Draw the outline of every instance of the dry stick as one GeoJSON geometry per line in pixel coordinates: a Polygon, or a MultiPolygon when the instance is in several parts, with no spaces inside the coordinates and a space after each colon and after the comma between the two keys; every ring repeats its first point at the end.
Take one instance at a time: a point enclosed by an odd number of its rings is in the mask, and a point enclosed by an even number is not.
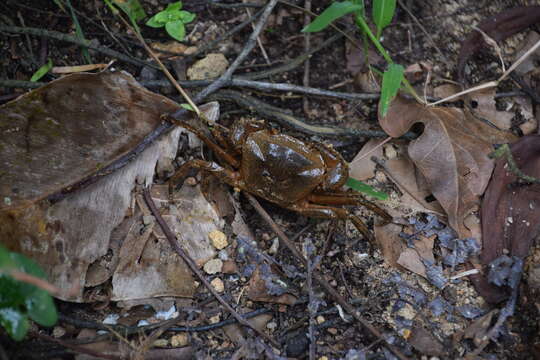
{"type": "Polygon", "coordinates": [[[119,356],[107,354],[93,350],[87,347],[71,344],[63,340],[54,338],[45,334],[37,332],[33,334],[36,335],[35,336],[48,341],[56,343],[75,352],[82,354],[90,355],[96,357],[100,359],[113,360],[119,360],[123,359],[119,356]]]}
{"type": "MultiPolygon", "coordinates": [[[[401,360],[407,360],[408,358],[403,354],[393,345],[388,342],[379,331],[359,314],[354,307],[345,300],[321,275],[318,271],[313,271],[313,277],[337,303],[342,306],[342,308],[350,314],[371,333],[371,334],[385,342],[388,349],[401,360]]],[[[283,244],[301,261],[303,265],[307,267],[307,261],[270,216],[262,207],[259,203],[257,199],[247,192],[245,194],[252,205],[268,224],[280,239],[283,244]]]]}
{"type": "MultiPolygon", "coordinates": [[[[304,67],[303,84],[305,87],[309,87],[310,71],[310,59],[308,58],[304,63],[304,67]]],[[[304,49],[306,53],[309,52],[310,47],[311,43],[311,33],[307,32],[304,35],[304,49]]],[[[303,109],[306,116],[310,113],[308,111],[309,109],[309,102],[307,97],[303,97],[303,109]]],[[[311,18],[308,12],[304,13],[304,28],[311,22],[311,18]]],[[[308,11],[311,11],[311,0],[305,0],[305,9],[308,11]]]]}
{"type": "MultiPolygon", "coordinates": [[[[232,75],[253,49],[256,44],[256,40],[262,30],[268,19],[268,18],[276,4],[278,0],[270,0],[266,6],[264,11],[262,14],[260,19],[241,52],[225,72],[219,78],[196,95],[194,99],[195,104],[203,100],[209,95],[224,86],[226,82],[232,78],[232,75]]],[[[176,119],[180,119],[185,114],[187,110],[181,109],[170,115],[176,119]]]]}
{"type": "Polygon", "coordinates": [[[175,251],[185,262],[207,288],[210,292],[231,314],[239,323],[252,329],[260,336],[268,341],[277,348],[280,347],[279,343],[267,334],[255,328],[248,322],[229,305],[214,288],[199,269],[193,260],[179,245],[176,237],[171,230],[158,211],[148,189],[146,187],[143,191],[144,198],[150,210],[163,231],[171,246],[175,251]]]}
{"type": "Polygon", "coordinates": [[[135,29],[124,19],[122,15],[118,15],[121,20],[127,28],[131,29],[134,34],[147,52],[159,66],[162,71],[173,85],[176,89],[184,98],[196,113],[198,117],[201,117],[201,112],[197,106],[193,102],[189,96],[179,84],[157,56],[155,54],[146,43],[146,42],[139,32],[135,29]]]}
{"type": "Polygon", "coordinates": [[[19,34],[27,34],[51,38],[57,40],[73,43],[102,53],[109,56],[139,66],[149,66],[155,69],[155,66],[146,62],[133,58],[127,56],[114,50],[101,46],[95,46],[89,41],[84,41],[63,33],[54,31],[28,27],[26,28],[11,26],[6,26],[0,25],[0,31],[19,34]]]}

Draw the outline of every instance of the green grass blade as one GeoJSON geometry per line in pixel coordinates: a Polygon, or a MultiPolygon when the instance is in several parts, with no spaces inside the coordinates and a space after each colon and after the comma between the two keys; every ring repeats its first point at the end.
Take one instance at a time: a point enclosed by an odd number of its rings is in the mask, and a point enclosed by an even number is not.
{"type": "Polygon", "coordinates": [[[32,82],[36,82],[42,78],[42,77],[48,73],[53,66],[52,60],[48,58],[48,62],[40,67],[32,76],[30,80],[32,82]]]}
{"type": "Polygon", "coordinates": [[[387,200],[388,198],[388,194],[376,190],[372,187],[360,181],[353,178],[348,178],[346,184],[346,185],[355,190],[362,193],[373,197],[380,200],[387,200]]]}
{"type": "Polygon", "coordinates": [[[355,4],[350,1],[346,1],[342,2],[335,2],[323,11],[320,15],[316,17],[314,21],[307,25],[301,32],[317,32],[322,30],[331,24],[335,20],[352,12],[361,10],[362,9],[361,5],[355,4]]]}
{"type": "MultiPolygon", "coordinates": [[[[75,26],[76,37],[84,42],[88,41],[85,38],[84,33],[76,15],[75,11],[71,4],[70,0],[67,0],[67,4],[70,10],[70,14],[72,19],[75,26]]],[[[83,57],[87,63],[91,65],[92,61],[87,48],[86,47],[82,47],[82,53],[83,57]]]]}
{"type": "Polygon", "coordinates": [[[380,116],[382,117],[386,116],[390,104],[397,94],[403,79],[404,67],[398,64],[390,64],[387,70],[384,72],[381,91],[381,95],[379,103],[379,108],[380,116]]]}
{"type": "Polygon", "coordinates": [[[374,0],[372,12],[373,20],[377,27],[377,38],[379,39],[384,28],[389,25],[394,15],[396,6],[396,0],[374,0]]]}

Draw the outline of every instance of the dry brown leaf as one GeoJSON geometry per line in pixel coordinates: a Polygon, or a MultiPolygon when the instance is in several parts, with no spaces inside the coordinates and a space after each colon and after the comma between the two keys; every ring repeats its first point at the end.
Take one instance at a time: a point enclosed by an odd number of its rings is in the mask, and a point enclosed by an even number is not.
{"type": "Polygon", "coordinates": [[[268,302],[288,305],[292,305],[296,302],[297,298],[291,294],[285,293],[278,296],[270,294],[267,288],[266,283],[262,276],[260,267],[258,267],[253,273],[248,284],[247,295],[251,300],[255,301],[268,302]]]}
{"type": "Polygon", "coordinates": [[[479,198],[483,193],[488,183],[493,167],[493,161],[486,156],[492,151],[490,143],[480,138],[475,128],[471,126],[470,122],[460,109],[435,107],[429,108],[412,101],[398,97],[391,104],[386,117],[379,119],[381,126],[390,136],[399,137],[409,130],[413,124],[420,122],[424,124],[424,131],[419,137],[411,142],[408,149],[409,156],[427,180],[433,194],[447,213],[450,226],[457,231],[460,237],[469,237],[470,231],[465,227],[463,220],[479,202],[479,198]]]}
{"type": "Polygon", "coordinates": [[[418,253],[415,249],[410,248],[406,248],[401,254],[396,262],[408,270],[417,274],[425,278],[427,278],[425,265],[423,263],[418,253]]]}
{"type": "Polygon", "coordinates": [[[383,154],[383,150],[382,146],[378,146],[385,140],[379,139],[370,139],[362,148],[349,165],[349,176],[355,179],[360,180],[365,180],[375,176],[375,170],[376,164],[371,159],[372,156],[377,156],[375,157],[381,158],[383,154]],[[372,149],[377,148],[374,150],[372,149]]]}
{"type": "Polygon", "coordinates": [[[375,240],[377,243],[379,249],[381,249],[384,261],[394,268],[398,266],[397,260],[406,247],[402,239],[399,235],[402,230],[402,226],[392,223],[384,225],[374,225],[375,240]]]}
{"type": "Polygon", "coordinates": [[[502,130],[508,130],[511,126],[511,121],[514,117],[514,113],[509,111],[501,111],[497,110],[495,98],[496,88],[488,88],[468,94],[470,100],[476,102],[477,106],[472,109],[473,114],[478,117],[483,118],[502,130]]]}
{"type": "MultiPolygon", "coordinates": [[[[483,244],[481,258],[482,264],[486,265],[506,252],[511,256],[523,258],[527,256],[532,242],[540,231],[540,219],[538,215],[540,206],[540,184],[519,186],[515,184],[517,177],[508,170],[508,166],[505,158],[497,160],[497,165],[491,182],[486,192],[481,210],[483,244]]],[[[527,175],[540,178],[540,135],[530,135],[522,138],[510,147],[518,167],[527,175]]],[[[477,290],[487,301],[498,302],[504,298],[504,289],[488,283],[486,279],[478,276],[474,278],[477,290]]]]}
{"type": "Polygon", "coordinates": [[[414,164],[408,156],[404,155],[402,157],[386,161],[385,165],[394,178],[400,183],[396,184],[402,193],[400,200],[400,204],[411,209],[414,212],[432,212],[443,213],[444,211],[438,201],[427,202],[425,200],[431,193],[431,192],[424,176],[415,168],[414,164]],[[421,203],[415,199],[424,200],[423,203],[421,203]]]}
{"type": "MultiPolygon", "coordinates": [[[[518,75],[524,75],[538,68],[536,64],[540,59],[540,50],[538,49],[531,54],[514,70],[518,75]]],[[[525,39],[521,43],[521,48],[516,51],[514,55],[514,62],[518,60],[522,56],[540,40],[540,35],[535,31],[530,31],[527,35],[525,39]]]]}

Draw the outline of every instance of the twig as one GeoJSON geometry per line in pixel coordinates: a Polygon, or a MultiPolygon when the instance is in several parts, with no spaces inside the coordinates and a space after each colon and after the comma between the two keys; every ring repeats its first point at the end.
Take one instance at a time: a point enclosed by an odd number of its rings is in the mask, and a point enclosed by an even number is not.
{"type": "MultiPolygon", "coordinates": [[[[310,59],[308,58],[304,63],[303,86],[307,87],[309,86],[310,72],[310,59]]],[[[304,35],[304,49],[307,54],[310,50],[311,40],[311,33],[307,32],[304,35]]],[[[307,97],[303,97],[303,109],[306,116],[308,116],[309,112],[309,102],[307,97]]],[[[307,11],[304,15],[304,27],[308,25],[311,20],[311,17],[307,11]]],[[[305,0],[305,9],[310,12],[311,10],[311,0],[305,0]]]]}
{"type": "MultiPolygon", "coordinates": [[[[409,359],[404,355],[394,345],[390,344],[386,338],[372,325],[360,315],[358,311],[339,294],[321,275],[318,271],[314,271],[313,277],[337,303],[342,306],[344,310],[350,314],[373,335],[377,338],[385,342],[385,346],[396,355],[399,359],[404,360],[409,359]]],[[[307,261],[270,216],[262,207],[259,203],[257,199],[250,194],[246,193],[245,194],[252,205],[268,224],[280,239],[281,241],[303,265],[307,267],[307,261]]]]}
{"type": "Polygon", "coordinates": [[[29,27],[25,28],[13,26],[8,26],[0,25],[0,31],[19,34],[27,34],[51,38],[56,40],[68,42],[97,51],[109,56],[139,66],[149,66],[156,69],[156,66],[138,59],[130,57],[116,51],[103,46],[98,46],[94,45],[88,40],[84,41],[70,35],[50,30],[29,27]]]}
{"type": "Polygon", "coordinates": [[[254,327],[232,308],[214,288],[199,269],[193,260],[178,244],[178,240],[160,214],[155,205],[148,188],[143,189],[144,198],[150,210],[163,231],[171,246],[175,251],[185,262],[212,294],[231,314],[241,324],[254,330],[259,335],[276,347],[279,348],[279,343],[267,334],[254,327]]]}
{"type": "Polygon", "coordinates": [[[540,179],[532,176],[527,175],[520,170],[513,156],[510,148],[508,144],[503,144],[496,150],[488,155],[491,158],[498,158],[505,157],[508,165],[509,170],[518,178],[528,183],[535,184],[540,184],[540,179]]]}
{"type": "MultiPolygon", "coordinates": [[[[225,72],[219,78],[196,95],[194,99],[194,103],[199,103],[212,93],[224,86],[225,82],[231,79],[234,72],[252,50],[256,43],[256,39],[259,35],[267,21],[269,17],[278,0],[270,0],[266,6],[264,11],[260,19],[245,45],[243,49],[234,61],[225,72]]],[[[176,119],[180,119],[187,110],[181,109],[170,115],[176,119]]]]}
{"type": "MultiPolygon", "coordinates": [[[[308,134],[324,137],[385,137],[389,136],[384,131],[352,129],[328,126],[323,126],[308,124],[304,119],[295,116],[282,109],[265,103],[251,96],[232,90],[220,90],[219,92],[211,96],[210,99],[217,100],[234,101],[239,105],[252,111],[266,118],[271,119],[286,127],[308,134]]],[[[414,134],[409,132],[402,137],[406,138],[415,138],[414,134]]]]}

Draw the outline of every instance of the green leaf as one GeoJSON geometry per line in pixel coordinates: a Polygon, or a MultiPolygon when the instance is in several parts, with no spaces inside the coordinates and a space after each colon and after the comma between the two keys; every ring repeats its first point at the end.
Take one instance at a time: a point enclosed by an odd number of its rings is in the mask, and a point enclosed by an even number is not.
{"type": "Polygon", "coordinates": [[[185,28],[183,23],[180,19],[175,21],[169,22],[165,25],[167,33],[176,40],[181,41],[184,39],[185,35],[185,28]]]}
{"type": "Polygon", "coordinates": [[[19,340],[23,338],[28,328],[28,317],[43,326],[51,326],[55,324],[58,317],[55,305],[52,298],[46,291],[28,283],[18,281],[14,279],[9,275],[10,271],[15,270],[29,274],[35,277],[45,279],[46,275],[44,271],[33,261],[18,253],[10,252],[4,247],[0,245],[0,323],[14,339],[19,340]]]}
{"type": "Polygon", "coordinates": [[[158,21],[158,15],[162,13],[158,13],[148,20],[146,23],[147,26],[155,28],[160,28],[164,26],[165,26],[166,22],[164,22],[158,21]]]}
{"type": "Polygon", "coordinates": [[[195,111],[192,106],[187,103],[183,103],[179,105],[181,106],[181,107],[189,111],[195,112],[193,111],[195,111]]]}
{"type": "Polygon", "coordinates": [[[339,18],[352,12],[361,10],[362,9],[361,5],[355,4],[350,1],[346,1],[342,2],[335,2],[327,8],[309,24],[301,32],[317,32],[322,30],[328,26],[334,21],[339,18]]]}
{"type": "Polygon", "coordinates": [[[196,15],[196,14],[186,11],[181,11],[179,12],[180,18],[180,20],[185,24],[192,22],[195,19],[196,15]]]}
{"type": "Polygon", "coordinates": [[[52,61],[51,59],[48,59],[48,62],[39,68],[32,76],[30,80],[32,82],[36,82],[42,78],[42,77],[48,73],[53,66],[52,61]]]}
{"type": "Polygon", "coordinates": [[[169,22],[179,20],[180,18],[180,11],[174,12],[163,11],[155,15],[157,21],[165,24],[169,22]]]}
{"type": "Polygon", "coordinates": [[[0,308],[0,324],[5,328],[8,333],[14,340],[19,341],[23,339],[27,332],[29,328],[29,324],[27,315],[20,311],[14,308],[0,308]]]}
{"type": "Polygon", "coordinates": [[[182,6],[182,2],[180,1],[179,1],[175,3],[168,4],[167,8],[163,11],[167,12],[175,12],[181,10],[182,6]]]}
{"type": "Polygon", "coordinates": [[[348,186],[353,189],[357,191],[381,200],[387,200],[388,198],[388,194],[376,190],[372,187],[360,181],[353,178],[348,178],[346,184],[348,186]]]}
{"type": "Polygon", "coordinates": [[[28,312],[29,317],[34,321],[40,325],[49,327],[54,325],[58,321],[58,316],[56,308],[53,300],[51,296],[45,291],[36,287],[34,293],[26,298],[25,304],[28,312]]]}
{"type": "Polygon", "coordinates": [[[395,97],[401,85],[403,79],[404,67],[398,64],[390,64],[388,69],[384,73],[382,82],[381,95],[379,103],[379,112],[380,117],[385,117],[387,113],[389,106],[391,102],[395,97]]]}
{"type": "Polygon", "coordinates": [[[396,6],[396,0],[374,0],[373,5],[372,12],[373,20],[377,27],[377,39],[379,39],[382,31],[385,27],[389,25],[394,15],[395,10],[396,6]]]}
{"type": "Polygon", "coordinates": [[[119,8],[123,10],[130,19],[133,24],[145,18],[146,14],[142,6],[138,0],[130,0],[126,1],[114,0],[114,2],[119,8]]]}

